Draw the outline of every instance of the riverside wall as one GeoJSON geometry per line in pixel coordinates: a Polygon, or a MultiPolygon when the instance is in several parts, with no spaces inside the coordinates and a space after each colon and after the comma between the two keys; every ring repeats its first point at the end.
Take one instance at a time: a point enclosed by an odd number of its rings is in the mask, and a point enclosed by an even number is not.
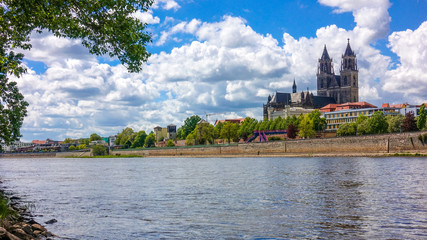
{"type": "Polygon", "coordinates": [[[278,141],[263,143],[249,143],[227,146],[186,147],[186,148],[177,147],[157,149],[125,150],[119,150],[111,151],[111,155],[137,155],[149,157],[174,156],[190,157],[193,156],[201,157],[205,156],[209,157],[216,156],[253,156],[262,155],[293,156],[316,155],[339,155],[360,156],[379,155],[399,153],[418,153],[427,154],[427,144],[421,142],[417,137],[421,134],[427,134],[427,132],[414,132],[408,133],[346,137],[338,137],[334,138],[295,140],[278,141]]]}

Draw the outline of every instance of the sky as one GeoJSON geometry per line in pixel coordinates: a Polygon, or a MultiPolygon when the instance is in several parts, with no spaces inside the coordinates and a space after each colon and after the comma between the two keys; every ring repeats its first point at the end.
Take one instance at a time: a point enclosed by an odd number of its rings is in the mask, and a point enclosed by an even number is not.
{"type": "Polygon", "coordinates": [[[316,80],[317,62],[321,55],[325,44],[333,60],[335,72],[339,73],[341,57],[350,38],[351,47],[357,56],[359,71],[359,100],[379,106],[383,103],[402,103],[419,104],[427,100],[427,0],[281,0],[157,0],[148,12],[138,12],[133,16],[147,23],[147,30],[152,36],[152,41],[146,49],[152,54],[140,73],[131,73],[116,59],[91,55],[82,45],[80,40],[57,38],[45,30],[42,34],[34,33],[30,36],[33,48],[25,53],[25,63],[28,68],[27,74],[18,79],[14,78],[29,105],[28,114],[21,129],[22,141],[89,137],[93,132],[105,137],[116,134],[126,127],[149,132],[156,126],[165,127],[170,124],[181,126],[186,118],[196,114],[206,119],[206,114],[211,114],[208,120],[243,117],[262,119],[262,105],[266,103],[267,97],[275,92],[291,92],[294,78],[300,91],[308,89],[316,94],[316,80]]]}

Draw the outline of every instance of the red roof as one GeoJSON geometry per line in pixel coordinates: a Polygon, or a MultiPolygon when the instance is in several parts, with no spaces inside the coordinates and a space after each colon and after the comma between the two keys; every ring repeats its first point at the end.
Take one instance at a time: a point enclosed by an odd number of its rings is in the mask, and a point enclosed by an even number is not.
{"type": "Polygon", "coordinates": [[[390,105],[390,107],[395,108],[404,108],[408,105],[410,105],[408,103],[404,103],[402,104],[396,104],[390,105]]]}
{"type": "Polygon", "coordinates": [[[245,119],[246,118],[238,118],[236,119],[230,119],[220,120],[216,120],[215,124],[216,126],[219,122],[224,123],[226,122],[237,123],[241,124],[245,119]]]}
{"type": "Polygon", "coordinates": [[[321,108],[320,111],[325,112],[330,112],[348,109],[352,109],[371,108],[376,108],[376,106],[366,102],[346,102],[348,103],[340,104],[329,104],[321,108]]]}

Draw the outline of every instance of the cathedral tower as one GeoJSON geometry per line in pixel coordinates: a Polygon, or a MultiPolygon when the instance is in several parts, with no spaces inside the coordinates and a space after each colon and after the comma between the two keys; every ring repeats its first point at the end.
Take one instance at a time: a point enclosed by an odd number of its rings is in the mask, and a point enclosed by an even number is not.
{"type": "Polygon", "coordinates": [[[319,60],[317,75],[317,95],[320,96],[331,97],[335,99],[336,103],[340,104],[348,102],[358,102],[358,72],[356,56],[352,50],[348,38],[348,43],[345,52],[342,56],[340,75],[335,75],[332,63],[332,59],[330,58],[325,45],[321,58],[319,60]]]}
{"type": "Polygon", "coordinates": [[[343,97],[343,102],[358,102],[358,70],[356,56],[350,47],[349,38],[346,50],[342,58],[340,73],[342,85],[343,93],[345,93],[343,97]]]}

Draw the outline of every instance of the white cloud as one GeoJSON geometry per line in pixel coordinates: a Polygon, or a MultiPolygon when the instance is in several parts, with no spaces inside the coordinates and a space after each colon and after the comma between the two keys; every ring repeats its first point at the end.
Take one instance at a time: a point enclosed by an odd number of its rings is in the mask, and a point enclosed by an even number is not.
{"type": "Polygon", "coordinates": [[[180,5],[174,0],[155,0],[155,1],[152,6],[153,9],[158,9],[159,7],[160,4],[162,8],[166,10],[171,10],[177,11],[180,7],[180,5]]]}
{"type": "Polygon", "coordinates": [[[133,14],[133,17],[139,20],[144,23],[151,24],[158,24],[160,21],[159,17],[153,17],[153,13],[151,9],[149,9],[149,10],[145,12],[143,11],[138,11],[133,14]]]}
{"type": "Polygon", "coordinates": [[[396,69],[391,70],[387,72],[383,81],[384,86],[383,87],[384,91],[394,93],[398,93],[402,94],[406,97],[412,98],[417,98],[418,102],[427,102],[427,41],[426,43],[427,35],[427,20],[419,26],[419,28],[413,31],[408,29],[407,31],[395,32],[389,36],[389,46],[393,52],[399,56],[400,62],[396,69]]]}
{"type": "MultiPolygon", "coordinates": [[[[242,18],[226,16],[219,22],[203,22],[197,19],[177,23],[163,32],[156,44],[161,45],[171,40],[180,41],[181,34],[190,35],[193,40],[171,50],[152,55],[140,74],[131,74],[122,66],[111,66],[99,63],[79,42],[67,39],[58,39],[47,33],[33,37],[34,49],[25,56],[29,59],[43,62],[50,67],[44,74],[37,74],[31,70],[17,81],[21,90],[30,104],[29,113],[23,128],[24,138],[31,139],[40,136],[62,139],[66,137],[87,137],[94,131],[104,136],[115,133],[127,126],[148,131],[157,125],[164,126],[173,123],[179,126],[186,117],[196,114],[202,116],[204,112],[232,112],[231,116],[248,116],[261,118],[263,105],[267,96],[275,91],[290,91],[294,77],[300,91],[308,88],[315,91],[317,61],[326,43],[330,56],[334,59],[335,71],[339,72],[341,58],[349,38],[358,58],[360,97],[363,102],[387,98],[387,94],[413,94],[414,99],[426,98],[422,87],[411,88],[404,92],[402,83],[410,77],[411,86],[425,86],[426,45],[422,41],[425,37],[427,23],[416,30],[394,33],[389,38],[391,48],[401,59],[401,64],[394,70],[389,70],[390,58],[380,54],[373,44],[389,25],[388,2],[371,0],[363,6],[349,1],[322,0],[323,4],[337,8],[335,12],[352,11],[357,24],[354,29],[348,30],[332,25],[317,29],[315,37],[297,39],[287,33],[283,33],[283,44],[268,34],[264,35],[256,32],[242,18]],[[374,29],[375,24],[382,27],[378,30],[374,29]]],[[[150,11],[147,21],[157,21],[150,11]]],[[[168,1],[158,1],[161,7],[165,7],[168,1]]],[[[176,21],[171,18],[166,18],[163,23],[176,21]]]]}
{"type": "Polygon", "coordinates": [[[360,0],[356,1],[352,0],[319,0],[319,3],[332,7],[336,8],[333,12],[339,13],[348,12],[352,12],[356,22],[357,26],[354,30],[362,41],[367,45],[368,43],[383,37],[387,36],[389,31],[389,24],[391,19],[388,13],[388,9],[391,5],[389,0],[360,0]]]}

